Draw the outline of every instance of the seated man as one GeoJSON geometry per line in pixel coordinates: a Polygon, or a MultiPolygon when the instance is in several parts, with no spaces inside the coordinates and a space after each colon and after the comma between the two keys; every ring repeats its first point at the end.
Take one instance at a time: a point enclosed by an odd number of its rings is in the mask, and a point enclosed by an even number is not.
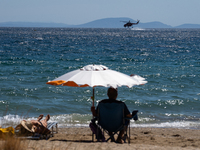
{"type": "Polygon", "coordinates": [[[50,133],[50,130],[47,129],[47,122],[50,118],[50,117],[49,113],[44,120],[41,120],[43,117],[42,113],[38,118],[37,120],[29,120],[31,121],[22,120],[20,125],[19,125],[14,129],[19,130],[20,130],[21,134],[26,134],[26,131],[22,130],[25,129],[30,132],[33,133],[46,134],[50,133]]]}
{"type": "MultiPolygon", "coordinates": [[[[130,113],[130,112],[127,107],[125,103],[121,101],[116,100],[116,99],[118,95],[117,89],[110,87],[108,90],[107,94],[109,98],[110,99],[105,99],[99,102],[100,103],[123,103],[124,105],[124,117],[130,117],[131,119],[132,115],[130,113]]],[[[121,138],[123,135],[125,130],[121,130],[117,139],[118,144],[119,143],[123,143],[122,139],[121,138]]],[[[98,109],[98,105],[95,111],[95,107],[93,106],[91,107],[91,111],[93,115],[93,116],[97,116],[98,109]]],[[[130,124],[128,123],[130,122],[126,122],[126,125],[130,124]]],[[[109,133],[110,135],[112,134],[110,133],[109,133]]]]}

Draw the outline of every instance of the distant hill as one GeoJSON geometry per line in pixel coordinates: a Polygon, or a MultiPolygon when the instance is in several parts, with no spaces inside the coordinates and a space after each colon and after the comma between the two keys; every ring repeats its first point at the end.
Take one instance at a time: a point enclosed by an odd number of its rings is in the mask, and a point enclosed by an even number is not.
{"type": "Polygon", "coordinates": [[[177,26],[174,28],[200,28],[200,24],[182,24],[184,25],[177,26]]]}
{"type": "Polygon", "coordinates": [[[74,27],[89,28],[123,28],[124,22],[122,21],[127,21],[127,23],[130,19],[131,22],[136,22],[136,21],[130,18],[104,18],[106,19],[101,19],[90,22],[83,24],[74,26],[74,27]]]}
{"type": "Polygon", "coordinates": [[[33,22],[2,22],[4,23],[0,23],[0,27],[68,27],[68,25],[61,23],[47,23],[33,22]]]}
{"type": "Polygon", "coordinates": [[[172,26],[161,23],[162,22],[154,21],[156,22],[143,23],[139,23],[137,26],[141,28],[172,28],[172,26]]]}
{"type": "MultiPolygon", "coordinates": [[[[136,23],[134,22],[138,22],[137,21],[130,18],[104,18],[106,19],[101,19],[97,20],[87,23],[75,26],[72,27],[87,28],[124,28],[124,26],[123,26],[126,22],[130,21],[136,23]]],[[[132,27],[147,28],[172,28],[172,26],[167,25],[160,22],[156,22],[142,23],[141,22],[137,25],[133,25],[132,27]]]]}
{"type": "MultiPolygon", "coordinates": [[[[137,21],[130,18],[122,17],[120,18],[107,18],[95,20],[84,24],[76,25],[70,25],[62,23],[48,23],[30,22],[6,22],[0,23],[0,27],[49,27],[74,28],[124,28],[124,26],[123,25],[130,20],[132,22],[137,22],[137,21]]],[[[138,25],[134,25],[131,27],[146,28],[200,28],[200,25],[198,24],[184,24],[179,26],[173,27],[169,25],[161,23],[162,22],[154,21],[156,22],[152,22],[144,23],[140,22],[138,25]]]]}

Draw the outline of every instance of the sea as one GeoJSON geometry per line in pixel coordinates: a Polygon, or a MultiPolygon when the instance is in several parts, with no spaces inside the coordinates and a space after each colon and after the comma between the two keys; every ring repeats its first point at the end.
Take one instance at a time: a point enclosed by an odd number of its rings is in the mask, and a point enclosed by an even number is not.
{"type": "MultiPolygon", "coordinates": [[[[175,128],[196,129],[200,129],[200,29],[152,29],[132,28],[128,29],[124,28],[115,29],[107,28],[13,28],[0,27],[0,124],[2,127],[15,126],[25,119],[28,120],[36,119],[41,114],[45,115],[50,114],[50,121],[57,121],[59,128],[70,127],[88,127],[92,117],[90,109],[92,105],[92,87],[78,87],[56,86],[45,84],[50,81],[64,74],[91,64],[104,65],[110,69],[118,71],[128,75],[132,74],[136,74],[146,79],[148,83],[144,85],[140,85],[129,88],[125,86],[118,88],[118,100],[125,102],[131,113],[134,110],[138,110],[138,121],[131,120],[131,127],[175,128]]],[[[107,87],[95,87],[95,107],[100,100],[107,98],[107,87]]]]}

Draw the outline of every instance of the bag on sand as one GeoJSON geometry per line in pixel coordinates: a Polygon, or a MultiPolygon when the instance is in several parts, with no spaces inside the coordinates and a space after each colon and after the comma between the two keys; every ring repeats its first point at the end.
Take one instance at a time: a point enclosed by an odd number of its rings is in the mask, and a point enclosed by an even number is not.
{"type": "Polygon", "coordinates": [[[105,138],[100,128],[96,125],[94,121],[93,121],[89,124],[91,131],[92,129],[93,134],[97,135],[96,136],[96,139],[98,140],[102,140],[100,141],[105,142],[105,138]]]}

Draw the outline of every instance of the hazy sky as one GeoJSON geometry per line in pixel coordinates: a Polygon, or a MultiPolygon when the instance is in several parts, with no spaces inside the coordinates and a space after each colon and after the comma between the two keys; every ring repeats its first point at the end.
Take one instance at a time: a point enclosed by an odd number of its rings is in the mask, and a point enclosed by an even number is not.
{"type": "Polygon", "coordinates": [[[127,17],[131,18],[135,20],[139,19],[143,23],[155,21],[159,21],[168,25],[175,26],[180,25],[186,23],[196,24],[200,24],[200,0],[0,0],[0,22],[14,21],[39,22],[48,22],[63,23],[73,25],[81,24],[85,23],[99,19],[106,18],[127,17]]]}

